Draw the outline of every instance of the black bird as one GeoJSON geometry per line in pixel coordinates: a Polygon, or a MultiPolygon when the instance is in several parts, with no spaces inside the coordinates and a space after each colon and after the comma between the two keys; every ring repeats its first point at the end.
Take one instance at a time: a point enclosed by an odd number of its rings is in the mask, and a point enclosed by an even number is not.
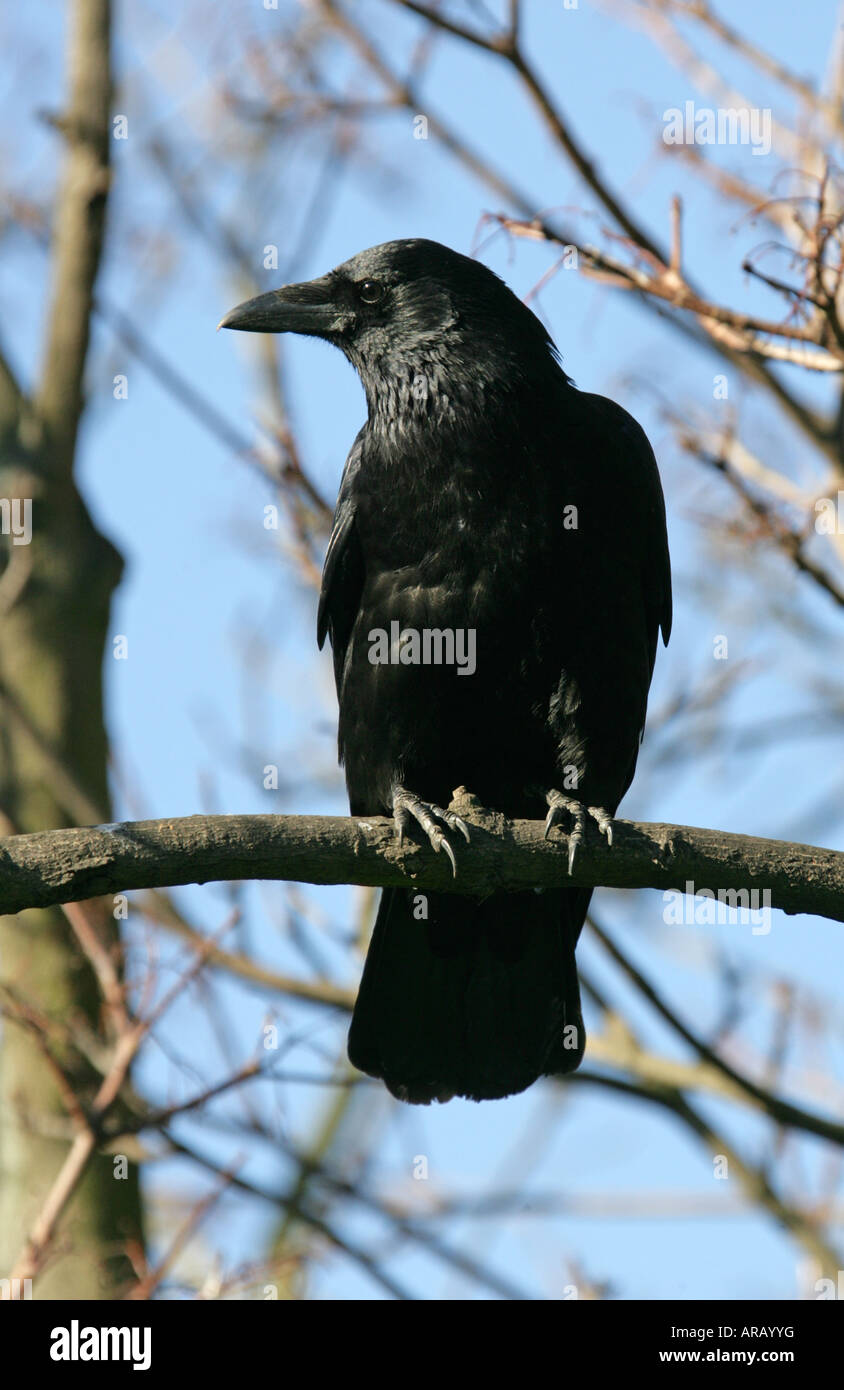
{"type": "MultiPolygon", "coordinates": [[[[392,813],[401,836],[413,820],[455,864],[453,844],[468,828],[444,808],[459,785],[508,817],[535,818],[547,810],[546,834],[561,822],[572,825],[571,856],[590,815],[611,841],[612,817],[634,774],[660,629],[667,643],[671,622],[671,585],[663,496],[653,452],[639,424],[611,400],[575,389],[541,321],[487,267],[436,243],[412,238],[365,250],[321,278],[263,294],[228,313],[224,328],[315,335],[339,347],[360,374],[369,413],[345,464],[323,576],[317,638],[331,638],[339,705],[339,749],[354,817],[392,813]]],[[[382,895],[349,1035],[349,1059],[407,1102],[500,1098],[524,1090],[541,1075],[573,1071],[585,1047],[574,952],[592,890],[572,889],[470,897],[389,888],[382,895]]]]}

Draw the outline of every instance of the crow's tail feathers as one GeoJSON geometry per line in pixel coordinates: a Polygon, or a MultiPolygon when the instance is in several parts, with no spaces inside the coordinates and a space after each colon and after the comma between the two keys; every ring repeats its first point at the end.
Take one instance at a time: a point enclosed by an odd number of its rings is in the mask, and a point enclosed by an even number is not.
{"type": "Polygon", "coordinates": [[[585,1043],[574,949],[587,910],[591,888],[493,895],[481,902],[464,897],[390,888],[383,891],[349,1035],[349,1057],[355,1068],[382,1079],[393,1094],[404,1101],[423,1104],[459,1096],[477,1100],[501,1098],[527,1089],[540,1075],[570,1073],[581,1063],[585,1043]]]}

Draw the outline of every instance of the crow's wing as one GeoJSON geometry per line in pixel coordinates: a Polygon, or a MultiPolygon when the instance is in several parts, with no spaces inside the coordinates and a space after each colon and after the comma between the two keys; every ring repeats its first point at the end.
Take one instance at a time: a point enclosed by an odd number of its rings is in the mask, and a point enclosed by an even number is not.
{"type": "Polygon", "coordinates": [[[643,583],[645,594],[650,650],[650,663],[653,670],[660,629],[664,645],[668,643],[672,625],[672,592],[670,559],[667,535],[664,497],[655,456],[651,445],[644,431],[631,416],[624,412],[624,434],[634,448],[637,474],[641,481],[641,495],[645,513],[643,518],[647,540],[644,561],[643,583]]]}
{"type": "Polygon", "coordinates": [[[664,498],[656,458],[646,434],[635,418],[611,399],[581,392],[580,401],[585,401],[590,419],[599,421],[600,455],[608,466],[607,473],[618,506],[622,507],[631,525],[635,525],[641,538],[641,581],[645,604],[650,670],[653,671],[660,630],[664,644],[668,644],[672,623],[672,586],[664,498]]]}
{"type": "Polygon", "coordinates": [[[332,531],[324,563],[317,621],[318,644],[321,650],[327,633],[332,644],[335,678],[339,689],[348,643],[359,609],[365,574],[365,564],[355,519],[355,482],[361,466],[363,430],[356,437],[345,466],[334,516],[332,531]]]}

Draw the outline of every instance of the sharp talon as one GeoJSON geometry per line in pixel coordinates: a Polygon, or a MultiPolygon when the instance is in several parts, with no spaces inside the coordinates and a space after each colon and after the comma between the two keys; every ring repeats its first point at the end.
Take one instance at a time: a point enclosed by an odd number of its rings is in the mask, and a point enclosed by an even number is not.
{"type": "Polygon", "coordinates": [[[457,864],[453,849],[448,841],[444,836],[440,836],[439,843],[434,846],[438,851],[441,849],[445,852],[451,863],[453,877],[456,878],[457,874],[457,864]]]}
{"type": "Polygon", "coordinates": [[[552,830],[558,823],[564,810],[571,817],[572,827],[569,834],[568,863],[568,874],[572,873],[576,859],[577,850],[584,838],[587,814],[594,820],[601,834],[605,836],[608,846],[612,846],[613,840],[612,816],[601,806],[587,806],[552,789],[545,795],[549,809],[545,822],[544,838],[548,839],[552,830]]]}
{"type": "Polygon", "coordinates": [[[549,809],[545,820],[544,839],[550,838],[551,832],[558,824],[561,818],[561,808],[560,801],[556,799],[551,799],[556,795],[550,792],[547,798],[549,809]]]}
{"type": "Polygon", "coordinates": [[[428,803],[399,785],[393,789],[393,814],[400,846],[403,842],[405,829],[411,816],[424,832],[433,850],[438,853],[442,850],[451,863],[453,877],[457,877],[457,864],[454,851],[447,837],[438,827],[435,822],[439,820],[452,830],[458,830],[468,843],[470,838],[468,827],[462,818],[434,803],[428,803]]]}
{"type": "Polygon", "coordinates": [[[589,814],[595,821],[601,834],[605,835],[609,846],[613,844],[613,837],[612,818],[606,810],[602,807],[590,807],[588,809],[589,814]]]}
{"type": "Polygon", "coordinates": [[[583,817],[573,811],[574,825],[569,837],[568,872],[570,876],[574,867],[577,851],[583,839],[583,817]]]}

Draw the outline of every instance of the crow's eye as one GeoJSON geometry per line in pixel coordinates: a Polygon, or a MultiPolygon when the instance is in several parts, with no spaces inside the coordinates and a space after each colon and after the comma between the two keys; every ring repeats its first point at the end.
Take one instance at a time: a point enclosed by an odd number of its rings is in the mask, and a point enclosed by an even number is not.
{"type": "Polygon", "coordinates": [[[380,282],[373,280],[364,280],[359,286],[359,297],[364,303],[371,304],[377,303],[383,295],[384,291],[384,287],[380,282]]]}

